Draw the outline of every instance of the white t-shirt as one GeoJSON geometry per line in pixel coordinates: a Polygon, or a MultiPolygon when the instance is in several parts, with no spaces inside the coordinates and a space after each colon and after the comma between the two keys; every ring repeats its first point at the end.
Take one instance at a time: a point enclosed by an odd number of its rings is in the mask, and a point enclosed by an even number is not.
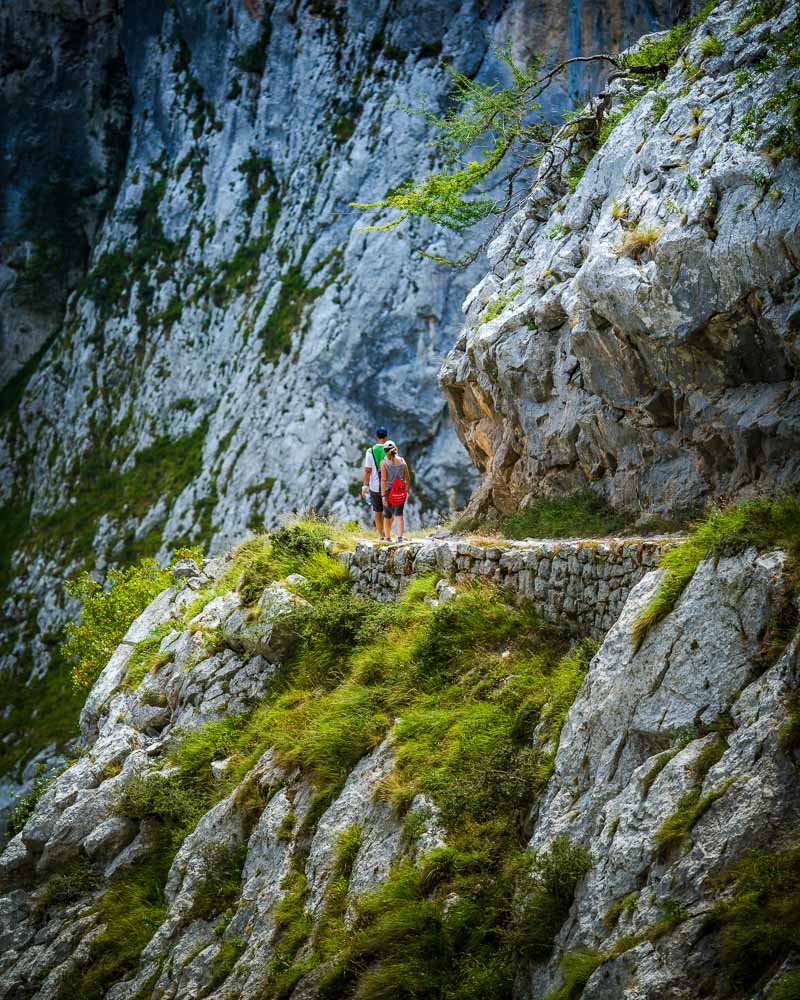
{"type": "Polygon", "coordinates": [[[380,477],[378,465],[376,466],[372,448],[366,450],[364,468],[370,468],[369,489],[373,492],[380,493],[380,477]]]}

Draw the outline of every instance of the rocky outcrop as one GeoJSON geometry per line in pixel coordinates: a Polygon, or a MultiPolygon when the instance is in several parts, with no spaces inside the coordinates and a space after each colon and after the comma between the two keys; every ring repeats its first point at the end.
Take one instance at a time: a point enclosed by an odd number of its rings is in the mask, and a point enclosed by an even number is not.
{"type": "Polygon", "coordinates": [[[353,552],[344,552],[338,557],[347,565],[355,594],[383,601],[395,599],[413,577],[435,572],[458,585],[481,581],[507,587],[529,600],[551,621],[569,625],[575,632],[601,640],[616,621],[634,585],[659,562],[661,555],[677,542],[676,537],[641,539],[572,540],[508,542],[497,538],[479,545],[468,539],[427,539],[386,547],[367,542],[357,543],[353,552]]]}
{"type": "Polygon", "coordinates": [[[560,978],[554,969],[565,952],[588,949],[605,958],[585,984],[585,999],[633,995],[649,998],[697,995],[701,987],[711,995],[724,995],[726,973],[707,920],[724,884],[720,875],[751,850],[770,850],[793,839],[800,820],[795,758],[780,749],[780,735],[799,678],[797,638],[771,668],[763,672],[761,642],[770,617],[784,555],[772,552],[759,558],[752,550],[739,557],[703,562],[669,619],[634,652],[630,638],[633,622],[654,594],[659,582],[655,573],[638,584],[594,661],[563,728],[553,778],[537,814],[530,848],[537,849],[559,835],[568,835],[590,847],[595,861],[561,933],[553,962],[530,972],[520,995],[538,998],[560,978]],[[686,807],[687,797],[706,806],[670,840],[664,836],[666,822],[686,807]]]}
{"type": "Polygon", "coordinates": [[[440,375],[457,429],[484,479],[470,506],[472,514],[509,513],[532,496],[590,487],[620,508],[661,511],[695,507],[710,495],[770,492],[796,484],[800,475],[800,397],[798,393],[798,289],[800,174],[791,138],[772,157],[762,151],[789,112],[788,89],[794,70],[787,53],[797,29],[796,4],[773,5],[748,22],[752,4],[723,0],[696,31],[684,55],[658,87],[648,90],[617,79],[611,86],[616,127],[598,151],[583,149],[559,176],[542,177],[489,250],[491,270],[464,301],[466,324],[440,375]]]}
{"type": "MultiPolygon", "coordinates": [[[[702,563],[672,612],[635,647],[631,638],[632,624],[660,585],[661,571],[651,571],[635,586],[592,663],[562,728],[552,776],[530,817],[531,851],[545,851],[561,836],[587,848],[592,860],[548,962],[519,965],[515,998],[539,998],[559,986],[564,955],[591,956],[583,996],[606,1000],[728,994],[716,931],[706,917],[724,890],[720,875],[753,848],[772,850],[796,829],[800,814],[794,751],[781,739],[798,681],[797,638],[767,668],[761,641],[777,608],[785,556],[752,551],[702,563]],[[689,795],[704,806],[669,840],[662,832],[689,795]]],[[[0,860],[6,894],[0,901],[0,998],[56,998],[90,957],[92,941],[104,932],[100,895],[108,877],[131,869],[146,855],[157,828],[142,801],[142,788],[167,788],[176,768],[166,753],[174,736],[232,718],[271,693],[283,667],[278,658],[240,652],[241,602],[237,592],[221,592],[186,623],[186,610],[197,594],[183,579],[156,599],[135,624],[100,676],[83,711],[86,751],[49,787],[0,860]],[[127,671],[131,643],[159,628],[163,653],[136,689],[127,671]],[[222,637],[218,648],[209,650],[208,636],[222,637]]],[[[187,834],[166,873],[163,910],[152,937],[125,977],[104,994],[114,1000],[263,994],[267,978],[283,968],[282,936],[290,919],[306,920],[306,934],[329,918],[334,893],[343,919],[363,892],[382,883],[397,858],[415,859],[446,841],[432,803],[414,799],[418,822],[404,826],[379,792],[394,768],[391,726],[386,736],[354,766],[331,803],[319,803],[308,774],[282,764],[269,748],[187,834]],[[235,856],[242,871],[233,893],[221,874],[235,856]],[[353,831],[344,882],[340,846],[353,831]]],[[[294,599],[285,584],[271,584],[256,617],[279,629],[282,603],[294,599]]],[[[321,967],[305,975],[300,964],[294,998],[314,998],[321,967]]],[[[224,781],[227,761],[203,762],[197,781],[224,781]]],[[[161,798],[161,813],[177,805],[161,798]]]]}

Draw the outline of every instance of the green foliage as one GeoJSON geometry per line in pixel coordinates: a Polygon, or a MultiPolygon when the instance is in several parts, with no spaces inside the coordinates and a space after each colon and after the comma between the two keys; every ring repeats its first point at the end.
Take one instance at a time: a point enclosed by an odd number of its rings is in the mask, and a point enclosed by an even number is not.
{"type": "Polygon", "coordinates": [[[590,870],[592,859],[588,851],[580,845],[572,844],[567,838],[561,837],[554,841],[549,851],[537,855],[532,863],[530,875],[531,884],[521,901],[516,923],[515,943],[524,949],[525,956],[534,961],[542,961],[549,957],[555,936],[560,929],[569,912],[578,882],[590,870]]]}
{"type": "Polygon", "coordinates": [[[240,896],[242,872],[247,850],[244,844],[230,845],[221,843],[206,845],[203,851],[203,871],[194,895],[191,916],[195,919],[208,920],[232,907],[240,896]]]}
{"type": "Polygon", "coordinates": [[[148,673],[158,670],[173,659],[174,653],[160,651],[161,642],[173,627],[173,623],[168,622],[156,628],[147,638],[138,643],[134,649],[128,661],[124,682],[125,687],[131,690],[137,690],[148,673]]]}
{"type": "Polygon", "coordinates": [[[696,14],[686,20],[675,25],[664,37],[650,40],[624,59],[624,63],[627,68],[662,66],[669,67],[673,66],[684,52],[697,28],[703,24],[716,6],[718,0],[708,0],[696,14]]]}
{"type": "Polygon", "coordinates": [[[251,148],[248,157],[240,163],[236,169],[245,177],[247,188],[247,196],[244,202],[244,208],[248,216],[252,216],[261,198],[265,195],[269,196],[267,211],[266,228],[271,235],[280,212],[279,187],[271,159],[267,157],[259,156],[256,148],[251,148]]]}
{"type": "Polygon", "coordinates": [[[681,797],[674,812],[665,818],[656,833],[655,839],[657,860],[664,862],[673,849],[681,845],[694,826],[716,800],[723,796],[732,783],[732,779],[722,783],[704,796],[700,787],[695,787],[681,797]]]}
{"type": "Polygon", "coordinates": [[[734,30],[737,35],[741,35],[757,25],[771,19],[780,14],[784,5],[784,0],[753,0],[748,5],[743,18],[736,24],[734,30]]]}
{"type": "MultiPolygon", "coordinates": [[[[754,105],[743,117],[739,130],[734,134],[734,138],[752,148],[761,148],[774,159],[789,157],[800,160],[800,84],[797,71],[800,67],[800,10],[780,33],[767,35],[768,53],[756,66],[756,73],[765,73],[778,69],[788,73],[788,81],[768,98],[754,105]],[[765,129],[765,123],[776,115],[779,121],[769,133],[765,129]]],[[[737,26],[737,32],[742,32],[757,24],[777,16],[784,7],[780,0],[765,0],[751,4],[745,17],[737,26]]]]}
{"type": "Polygon", "coordinates": [[[506,520],[501,527],[505,537],[517,539],[532,537],[537,538],[600,537],[617,534],[626,527],[625,518],[608,507],[601,497],[587,490],[560,497],[542,498],[535,500],[527,507],[506,520]]]}
{"type": "Polygon", "coordinates": [[[67,591],[71,597],[82,600],[81,621],[70,623],[65,630],[66,639],[62,647],[63,656],[73,665],[73,678],[76,685],[88,689],[94,682],[132,623],[155,597],[171,583],[170,571],[160,569],[154,560],[147,559],[137,566],[109,570],[106,590],[86,571],[67,584],[67,591]]]}
{"type": "Polygon", "coordinates": [[[563,985],[553,992],[548,994],[545,1000],[577,1000],[582,995],[583,989],[593,972],[606,959],[602,953],[588,950],[582,951],[566,952],[562,958],[559,966],[563,981],[563,985]]]}
{"type": "Polygon", "coordinates": [[[800,747],[800,692],[794,690],[789,697],[788,705],[787,718],[779,733],[779,747],[784,753],[791,754],[800,747]]]}
{"type": "MultiPolygon", "coordinates": [[[[660,565],[666,572],[656,594],[636,620],[633,632],[634,645],[638,648],[649,630],[671,612],[701,561],[712,556],[716,557],[738,553],[751,545],[763,550],[782,548],[789,554],[789,572],[795,581],[800,552],[800,498],[788,496],[774,501],[762,499],[749,501],[727,508],[711,507],[704,520],[695,526],[681,545],[664,553],[660,565]]],[[[794,581],[793,589],[799,589],[794,581]]]]}
{"type": "Polygon", "coordinates": [[[241,52],[233,61],[236,66],[243,71],[261,77],[263,76],[269,44],[271,39],[271,19],[269,16],[262,18],[261,29],[258,39],[241,52]]]}
{"type": "Polygon", "coordinates": [[[652,101],[650,115],[653,123],[657,123],[661,120],[669,105],[669,98],[664,94],[657,94],[652,101]]]}
{"type": "Polygon", "coordinates": [[[619,123],[626,118],[631,111],[636,107],[644,95],[640,94],[627,97],[623,100],[615,111],[605,116],[597,137],[596,148],[600,148],[605,144],[612,133],[619,123]]]}
{"type": "Polygon", "coordinates": [[[10,839],[21,831],[34,811],[39,801],[53,779],[53,775],[48,775],[40,769],[29,792],[17,800],[16,804],[9,815],[6,832],[10,839]]]}
{"type": "Polygon", "coordinates": [[[609,907],[604,916],[603,921],[605,927],[609,930],[613,930],[616,926],[620,918],[624,914],[631,914],[635,908],[639,898],[639,891],[632,891],[623,897],[617,900],[609,907]]]}
{"type": "MultiPolygon", "coordinates": [[[[712,910],[711,923],[720,931],[720,946],[724,972],[732,993],[751,995],[768,980],[782,961],[797,950],[800,939],[800,847],[794,844],[783,849],[769,852],[753,851],[732,865],[719,881],[730,891],[712,910]]],[[[769,993],[769,997],[797,996],[786,992],[791,984],[769,993]]]]}
{"type": "Polygon", "coordinates": [[[79,715],[85,700],[85,691],[71,683],[71,668],[57,651],[44,678],[32,679],[25,674],[26,663],[23,659],[19,675],[4,677],[4,700],[7,706],[7,715],[0,719],[0,773],[12,774],[19,769],[20,763],[29,759],[46,746],[54,744],[59,747],[77,735],[79,715]]]}
{"type": "Polygon", "coordinates": [[[138,967],[141,952],[163,920],[166,912],[163,889],[175,849],[160,843],[151,853],[115,874],[94,910],[99,924],[103,927],[98,936],[92,938],[85,961],[61,983],[62,995],[79,997],[83,1000],[101,1000],[112,985],[130,977],[138,967]]]}
{"type": "Polygon", "coordinates": [[[228,978],[233,971],[236,964],[244,953],[247,944],[237,936],[222,942],[217,953],[214,957],[212,964],[212,974],[207,989],[212,993],[228,978]]]}
{"type": "Polygon", "coordinates": [[[502,292],[495,296],[487,305],[483,311],[480,318],[480,324],[482,325],[491,321],[499,316],[510,303],[516,299],[522,289],[522,281],[512,289],[506,292],[502,292]]]}
{"type": "Polygon", "coordinates": [[[149,324],[149,308],[156,292],[148,277],[154,270],[156,279],[163,273],[168,274],[183,252],[185,240],[177,242],[166,237],[159,210],[166,188],[167,178],[164,174],[157,180],[151,180],[143,190],[139,205],[127,212],[125,220],[133,224],[135,231],[133,247],[129,250],[120,245],[112,247],[101,255],[81,283],[79,290],[93,300],[98,309],[100,320],[104,320],[128,308],[133,288],[138,284],[140,305],[136,316],[145,330],[149,324]]]}
{"type": "Polygon", "coordinates": [[[717,57],[723,54],[723,46],[717,37],[713,35],[709,35],[700,40],[699,49],[701,58],[717,57]]]}
{"type": "Polygon", "coordinates": [[[281,277],[278,298],[276,303],[261,332],[263,354],[269,360],[275,360],[290,349],[292,341],[292,333],[300,329],[306,307],[315,301],[324,292],[324,287],[310,287],[303,273],[302,264],[292,264],[281,277]]]}
{"type": "Polygon", "coordinates": [[[642,795],[643,799],[647,797],[652,786],[660,773],[666,766],[684,747],[686,743],[680,743],[676,746],[663,752],[657,756],[655,761],[644,777],[642,783],[642,795]]]}
{"type": "Polygon", "coordinates": [[[202,805],[180,774],[165,775],[158,772],[143,772],[126,781],[121,790],[116,805],[116,810],[120,816],[138,820],[149,818],[158,819],[179,830],[188,832],[202,813],[202,805]]]}
{"type": "Polygon", "coordinates": [[[35,892],[33,904],[33,917],[36,924],[42,924],[55,909],[69,905],[97,890],[101,883],[100,877],[84,861],[71,864],[52,874],[42,887],[35,892]]]}
{"type": "MultiPolygon", "coordinates": [[[[91,552],[97,525],[101,518],[143,517],[160,498],[172,500],[201,473],[207,424],[202,421],[195,430],[180,438],[159,437],[138,453],[132,466],[124,472],[119,472],[119,465],[126,455],[120,453],[115,439],[118,429],[111,427],[98,438],[72,469],[72,497],[70,502],[33,521],[28,539],[42,550],[51,551],[59,544],[69,553],[83,559],[91,552]]],[[[133,562],[155,553],[161,545],[161,531],[156,529],[140,540],[131,535],[122,539],[121,562],[133,562]]]]}
{"type": "Polygon", "coordinates": [[[583,162],[576,160],[571,160],[567,169],[567,181],[570,191],[574,192],[577,188],[588,166],[588,162],[583,162]]]}
{"type": "Polygon", "coordinates": [[[795,971],[782,976],[775,984],[771,986],[767,995],[767,1000],[796,1000],[800,995],[800,971],[795,971]]]}

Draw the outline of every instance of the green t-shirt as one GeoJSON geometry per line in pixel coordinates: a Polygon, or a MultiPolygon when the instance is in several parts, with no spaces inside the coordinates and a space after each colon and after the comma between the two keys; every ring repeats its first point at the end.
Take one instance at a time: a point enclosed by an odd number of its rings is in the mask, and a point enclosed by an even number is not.
{"type": "MultiPolygon", "coordinates": [[[[374,492],[380,492],[380,465],[385,456],[385,451],[383,445],[376,445],[368,450],[367,455],[371,455],[373,460],[374,466],[370,474],[370,479],[369,488],[374,492]]],[[[369,467],[369,462],[367,458],[367,464],[369,467]]]]}

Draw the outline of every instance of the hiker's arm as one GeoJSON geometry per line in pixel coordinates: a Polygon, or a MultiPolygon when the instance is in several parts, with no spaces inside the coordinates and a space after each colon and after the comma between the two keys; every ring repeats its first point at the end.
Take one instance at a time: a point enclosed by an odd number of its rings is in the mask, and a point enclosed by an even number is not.
{"type": "Polygon", "coordinates": [[[380,468],[381,496],[384,497],[386,496],[386,492],[387,474],[386,465],[385,461],[382,461],[380,468]]]}
{"type": "Polygon", "coordinates": [[[371,474],[371,469],[367,464],[364,469],[363,480],[363,487],[368,488],[371,474]]]}

